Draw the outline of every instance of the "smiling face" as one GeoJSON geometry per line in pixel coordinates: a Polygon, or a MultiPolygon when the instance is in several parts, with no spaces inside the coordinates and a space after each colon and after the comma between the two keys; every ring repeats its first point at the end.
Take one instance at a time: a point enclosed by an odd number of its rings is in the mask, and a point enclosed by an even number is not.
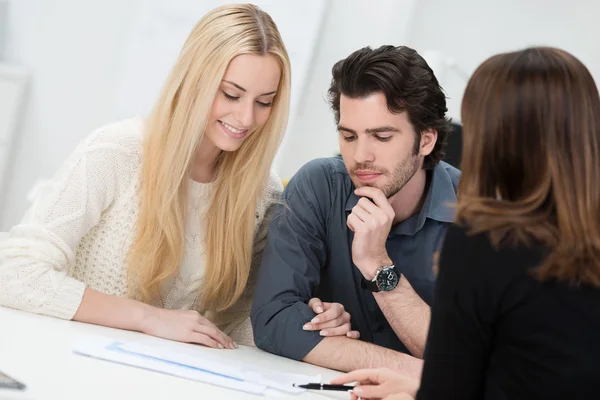
{"type": "Polygon", "coordinates": [[[215,147],[223,151],[236,151],[248,136],[263,126],[270,116],[272,103],[278,88],[281,74],[281,69],[276,57],[269,55],[242,54],[236,57],[230,62],[214,100],[212,106],[205,136],[215,147]]]}
{"type": "Polygon", "coordinates": [[[381,189],[388,198],[400,191],[422,166],[424,157],[431,152],[432,147],[431,140],[435,143],[432,133],[428,132],[421,135],[422,140],[417,143],[417,136],[406,112],[394,113],[389,111],[385,96],[381,93],[377,92],[363,98],[352,98],[342,95],[340,99],[340,121],[338,126],[340,149],[344,162],[355,187],[371,186],[381,189]]]}

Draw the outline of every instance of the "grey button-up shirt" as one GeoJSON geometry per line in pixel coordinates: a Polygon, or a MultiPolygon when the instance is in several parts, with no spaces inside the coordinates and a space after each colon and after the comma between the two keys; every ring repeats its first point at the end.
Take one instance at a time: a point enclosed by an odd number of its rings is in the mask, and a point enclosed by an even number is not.
{"type": "MultiPolygon", "coordinates": [[[[284,205],[280,206],[270,226],[267,245],[263,253],[251,316],[255,343],[258,347],[275,354],[300,360],[323,339],[318,332],[303,331],[302,326],[316,316],[306,303],[313,297],[319,297],[322,301],[342,303],[351,316],[352,329],[360,331],[362,340],[399,351],[408,352],[387,321],[370,291],[361,288],[362,274],[353,263],[351,253],[353,232],[347,228],[346,219],[360,198],[354,194],[355,188],[340,157],[314,160],[305,165],[290,181],[284,192],[284,205]]],[[[432,268],[433,254],[439,249],[447,227],[453,220],[460,170],[442,162],[429,172],[428,192],[421,211],[392,228],[386,243],[388,254],[395,264],[403,279],[407,279],[426,303],[431,302],[435,280],[432,268]]]]}

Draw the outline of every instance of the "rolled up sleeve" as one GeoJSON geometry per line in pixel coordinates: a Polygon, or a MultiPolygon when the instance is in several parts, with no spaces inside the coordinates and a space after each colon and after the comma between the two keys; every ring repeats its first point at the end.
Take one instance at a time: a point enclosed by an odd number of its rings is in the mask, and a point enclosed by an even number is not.
{"type": "Polygon", "coordinates": [[[270,225],[266,247],[263,253],[251,315],[255,344],[263,350],[299,361],[323,339],[318,332],[304,331],[302,326],[311,320],[316,314],[306,305],[317,289],[320,281],[321,267],[325,265],[327,258],[326,222],[331,204],[331,178],[325,160],[315,160],[302,168],[289,183],[284,192],[284,204],[279,206],[270,225]]]}

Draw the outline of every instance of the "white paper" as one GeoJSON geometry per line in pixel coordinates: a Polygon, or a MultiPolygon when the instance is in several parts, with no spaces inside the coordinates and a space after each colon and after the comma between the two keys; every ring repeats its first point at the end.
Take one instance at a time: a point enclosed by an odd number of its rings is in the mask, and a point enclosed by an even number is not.
{"type": "Polygon", "coordinates": [[[200,357],[195,357],[185,353],[161,346],[149,346],[141,343],[116,341],[104,338],[87,338],[76,342],[73,348],[75,353],[164,373],[176,376],[255,394],[263,395],[267,388],[276,389],[289,394],[298,394],[307,390],[294,387],[293,383],[321,382],[321,375],[311,376],[285,373],[255,366],[250,366],[244,363],[207,355],[200,357]]]}
{"type": "Polygon", "coordinates": [[[217,357],[212,357],[205,355],[201,358],[191,356],[188,354],[164,348],[154,347],[133,343],[127,343],[119,346],[119,349],[127,352],[154,358],[158,358],[170,362],[209,371],[213,373],[236,378],[244,381],[249,382],[280,390],[287,393],[301,393],[307,390],[305,389],[293,387],[293,383],[317,382],[321,382],[321,375],[311,376],[285,373],[254,366],[250,367],[244,363],[229,360],[225,361],[217,357]]]}
{"type": "Polygon", "coordinates": [[[0,400],[30,400],[32,399],[28,394],[27,390],[22,390],[8,389],[0,388],[0,400]]]}
{"type": "Polygon", "coordinates": [[[85,339],[77,342],[73,347],[73,352],[79,354],[127,365],[141,368],[163,373],[170,375],[211,384],[222,387],[229,388],[255,394],[262,395],[266,389],[266,386],[219,376],[214,374],[187,367],[178,366],[161,360],[155,360],[138,356],[124,352],[120,352],[109,349],[110,346],[120,342],[115,342],[109,339],[85,339]]]}

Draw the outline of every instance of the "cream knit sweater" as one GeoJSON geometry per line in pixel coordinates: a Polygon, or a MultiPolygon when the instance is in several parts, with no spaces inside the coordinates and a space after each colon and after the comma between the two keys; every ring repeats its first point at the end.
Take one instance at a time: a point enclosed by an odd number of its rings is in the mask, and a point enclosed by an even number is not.
{"type": "MultiPolygon", "coordinates": [[[[139,207],[138,183],[141,164],[141,145],[143,121],[137,118],[116,123],[97,130],[82,142],[50,182],[46,184],[21,223],[11,230],[8,238],[0,244],[0,305],[36,313],[72,320],[80,304],[86,287],[111,295],[123,296],[127,294],[125,259],[132,240],[139,207]]],[[[252,271],[246,291],[238,303],[228,311],[215,315],[199,308],[197,301],[205,267],[205,256],[202,227],[212,186],[191,181],[185,235],[185,251],[178,273],[161,287],[162,307],[169,309],[195,309],[211,320],[222,330],[240,344],[253,345],[249,314],[259,259],[265,244],[267,229],[274,203],[280,200],[282,185],[277,176],[272,174],[256,210],[255,243],[252,271]]]]}

